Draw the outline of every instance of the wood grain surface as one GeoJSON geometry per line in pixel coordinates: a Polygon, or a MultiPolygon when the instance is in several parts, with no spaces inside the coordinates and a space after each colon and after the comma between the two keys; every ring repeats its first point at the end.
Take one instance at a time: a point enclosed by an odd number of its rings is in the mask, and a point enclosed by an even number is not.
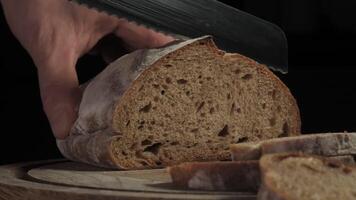
{"type": "Polygon", "coordinates": [[[0,167],[0,200],[63,200],[80,200],[103,199],[107,200],[130,199],[225,199],[252,200],[256,199],[255,194],[230,192],[216,192],[206,191],[186,190],[180,189],[173,186],[169,175],[164,169],[130,171],[114,171],[90,166],[63,160],[54,160],[50,161],[45,161],[8,165],[0,167]]]}

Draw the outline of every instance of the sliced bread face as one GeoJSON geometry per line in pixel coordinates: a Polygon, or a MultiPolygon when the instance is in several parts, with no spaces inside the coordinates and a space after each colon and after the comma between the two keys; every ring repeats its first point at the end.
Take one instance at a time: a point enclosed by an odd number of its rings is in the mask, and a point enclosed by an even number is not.
{"type": "Polygon", "coordinates": [[[319,199],[328,200],[333,200],[337,199],[350,200],[356,199],[356,190],[355,186],[356,182],[356,167],[349,165],[345,165],[341,162],[334,160],[329,160],[319,157],[309,156],[302,154],[292,154],[272,154],[261,157],[260,164],[262,178],[262,185],[257,196],[259,200],[301,200],[315,200],[319,199]]]}
{"type": "Polygon", "coordinates": [[[242,142],[258,141],[277,137],[298,135],[300,131],[300,118],[297,104],[287,87],[271,72],[266,67],[238,54],[228,54],[217,49],[210,37],[204,37],[186,41],[162,49],[142,50],[126,56],[113,63],[90,83],[85,91],[79,113],[79,117],[72,131],[71,137],[64,141],[57,142],[64,155],[73,159],[93,164],[131,169],[151,168],[176,164],[191,161],[202,161],[225,160],[230,159],[229,145],[242,142]],[[106,134],[107,141],[112,138],[110,143],[106,142],[104,146],[92,147],[84,144],[82,150],[77,149],[73,152],[73,141],[88,143],[91,135],[106,134]],[[91,158],[82,158],[80,151],[91,151],[91,158]],[[109,149],[106,154],[103,149],[109,149]]]}
{"type": "Polygon", "coordinates": [[[257,142],[237,144],[230,145],[233,160],[258,160],[262,156],[266,154],[276,153],[291,152],[302,152],[308,154],[312,154],[324,156],[333,156],[352,155],[356,155],[356,133],[325,133],[321,134],[312,134],[292,137],[278,138],[257,142]]]}

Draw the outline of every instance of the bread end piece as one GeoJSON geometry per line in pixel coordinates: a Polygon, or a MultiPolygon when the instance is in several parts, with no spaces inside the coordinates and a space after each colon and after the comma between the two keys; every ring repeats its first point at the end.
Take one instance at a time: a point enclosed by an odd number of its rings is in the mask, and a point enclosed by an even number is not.
{"type": "Polygon", "coordinates": [[[248,143],[234,144],[230,146],[231,151],[233,160],[258,160],[262,156],[266,154],[278,153],[293,152],[302,152],[306,154],[313,154],[323,156],[331,156],[356,155],[356,133],[320,133],[318,134],[312,134],[279,138],[273,138],[268,140],[252,143],[248,143]]]}
{"type": "Polygon", "coordinates": [[[322,157],[307,155],[300,153],[286,153],[282,154],[272,154],[263,156],[260,161],[260,166],[262,177],[262,185],[257,196],[259,200],[268,200],[273,199],[286,200],[303,199],[307,200],[316,199],[323,199],[327,200],[338,199],[345,199],[350,200],[356,198],[356,190],[354,186],[356,183],[356,167],[351,165],[346,165],[339,161],[332,159],[322,157]]]}

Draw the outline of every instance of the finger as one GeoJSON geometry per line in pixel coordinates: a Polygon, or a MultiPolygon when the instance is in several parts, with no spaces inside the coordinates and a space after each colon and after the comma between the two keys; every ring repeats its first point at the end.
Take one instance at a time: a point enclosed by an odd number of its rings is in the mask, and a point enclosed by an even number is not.
{"type": "Polygon", "coordinates": [[[62,54],[54,54],[56,56],[45,63],[41,63],[38,67],[38,72],[41,95],[44,110],[49,120],[53,132],[56,138],[63,139],[68,136],[71,128],[77,116],[77,111],[81,96],[81,93],[78,86],[78,80],[75,68],[75,64],[76,58],[68,59],[68,56],[59,56],[62,54]]]}
{"type": "Polygon", "coordinates": [[[139,49],[148,48],[154,48],[163,46],[175,40],[175,38],[154,31],[127,21],[128,20],[120,19],[115,34],[119,37],[123,39],[128,46],[127,47],[131,51],[139,49]]]}

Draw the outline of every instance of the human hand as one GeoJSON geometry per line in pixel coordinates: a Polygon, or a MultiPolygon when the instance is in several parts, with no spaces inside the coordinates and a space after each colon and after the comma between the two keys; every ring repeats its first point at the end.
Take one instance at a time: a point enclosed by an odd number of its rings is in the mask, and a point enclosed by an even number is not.
{"type": "Polygon", "coordinates": [[[173,38],[152,31],[128,22],[124,19],[120,19],[71,3],[66,0],[1,0],[6,19],[13,33],[31,56],[38,70],[38,74],[43,107],[51,125],[55,137],[59,139],[64,139],[68,134],[77,116],[77,111],[81,97],[81,93],[75,68],[77,60],[92,49],[100,39],[109,34],[113,33],[125,42],[125,47],[131,51],[137,49],[158,47],[174,40],[173,38]]]}

